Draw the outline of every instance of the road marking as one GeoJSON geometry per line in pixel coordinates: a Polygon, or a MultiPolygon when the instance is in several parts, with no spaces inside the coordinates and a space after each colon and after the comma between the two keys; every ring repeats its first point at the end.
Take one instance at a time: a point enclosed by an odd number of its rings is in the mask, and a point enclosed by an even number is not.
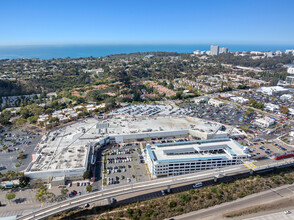
{"type": "Polygon", "coordinates": [[[246,164],[243,165],[245,166],[249,169],[251,168],[246,164]]]}
{"type": "Polygon", "coordinates": [[[245,163],[244,166],[245,166],[249,169],[252,169],[253,167],[254,166],[249,163],[245,163]]]}

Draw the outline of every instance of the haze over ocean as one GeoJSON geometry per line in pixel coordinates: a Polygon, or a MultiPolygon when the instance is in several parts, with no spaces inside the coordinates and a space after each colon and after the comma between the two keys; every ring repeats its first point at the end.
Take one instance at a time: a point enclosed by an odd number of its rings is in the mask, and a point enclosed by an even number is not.
{"type": "MultiPolygon", "coordinates": [[[[136,45],[39,45],[17,46],[0,46],[0,59],[8,59],[31,58],[47,59],[56,58],[64,58],[68,57],[72,58],[87,57],[93,56],[94,57],[106,56],[108,55],[125,53],[142,52],[152,52],[159,51],[170,52],[191,53],[195,50],[210,50],[210,44],[189,45],[181,44],[158,44],[142,45],[138,44],[136,45]]],[[[280,50],[284,51],[287,49],[294,49],[294,45],[236,45],[225,45],[219,44],[220,47],[225,47],[229,48],[229,51],[249,51],[253,50],[262,51],[273,51],[280,50]]]]}

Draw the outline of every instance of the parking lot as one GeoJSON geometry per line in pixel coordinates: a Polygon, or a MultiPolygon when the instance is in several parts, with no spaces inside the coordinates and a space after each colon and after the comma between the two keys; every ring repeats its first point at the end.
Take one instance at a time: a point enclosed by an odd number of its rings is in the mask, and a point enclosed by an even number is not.
{"type": "Polygon", "coordinates": [[[250,125],[250,121],[255,120],[255,114],[252,114],[245,116],[246,111],[241,108],[237,106],[233,106],[226,104],[225,105],[216,107],[216,106],[208,104],[209,103],[204,103],[184,102],[181,107],[186,109],[190,112],[190,116],[192,116],[208,120],[210,120],[230,125],[241,125],[246,124],[250,125]]]}
{"type": "Polygon", "coordinates": [[[248,149],[249,147],[249,152],[252,156],[253,159],[273,158],[276,156],[286,154],[292,152],[293,152],[293,148],[289,147],[281,142],[276,140],[272,142],[267,142],[263,140],[261,140],[249,144],[248,149]]]}
{"type": "Polygon", "coordinates": [[[293,99],[284,99],[280,97],[283,95],[267,95],[260,92],[251,91],[249,92],[243,92],[242,95],[244,98],[251,99],[253,94],[254,94],[254,99],[258,101],[262,101],[265,103],[271,103],[277,105],[284,105],[288,107],[289,108],[294,108],[294,104],[292,100],[293,99]]]}
{"type": "Polygon", "coordinates": [[[138,117],[139,116],[149,116],[149,117],[157,115],[189,115],[191,112],[184,108],[180,108],[168,105],[130,105],[114,110],[108,114],[113,115],[119,115],[134,116],[138,117]]]}
{"type": "Polygon", "coordinates": [[[103,182],[104,188],[112,185],[123,184],[131,184],[136,182],[150,180],[144,163],[143,157],[140,153],[140,149],[139,142],[135,144],[123,144],[114,146],[110,149],[103,152],[104,156],[104,160],[107,160],[105,165],[104,170],[105,177],[103,182]]]}
{"type": "Polygon", "coordinates": [[[3,174],[9,170],[17,171],[21,171],[25,169],[32,160],[32,154],[36,146],[41,139],[42,135],[42,130],[37,130],[21,129],[17,129],[13,130],[8,128],[0,130],[0,170],[3,174]],[[24,158],[18,158],[22,154],[24,158]]]}

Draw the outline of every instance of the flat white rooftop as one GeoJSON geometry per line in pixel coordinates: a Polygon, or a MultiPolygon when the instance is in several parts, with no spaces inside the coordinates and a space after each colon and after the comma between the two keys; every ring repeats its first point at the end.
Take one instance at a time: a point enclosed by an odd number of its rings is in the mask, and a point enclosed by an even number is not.
{"type": "Polygon", "coordinates": [[[228,129],[225,131],[218,130],[222,124],[214,122],[210,122],[202,119],[195,118],[188,116],[174,116],[140,117],[132,118],[121,116],[115,116],[113,119],[104,120],[104,123],[109,123],[109,135],[113,135],[115,134],[120,135],[124,134],[137,133],[166,131],[189,130],[193,129],[209,133],[213,133],[217,131],[217,133],[225,133],[233,127],[227,125],[228,129]]]}
{"type": "Polygon", "coordinates": [[[78,122],[74,124],[61,128],[56,131],[53,131],[48,134],[46,140],[40,144],[37,159],[34,163],[30,170],[31,171],[62,170],[66,169],[81,168],[85,167],[88,159],[89,144],[95,141],[95,138],[99,136],[95,127],[97,120],[93,119],[87,119],[87,120],[78,122]]]}
{"type": "Polygon", "coordinates": [[[231,139],[225,138],[218,139],[214,139],[197,141],[191,141],[175,143],[171,143],[155,144],[148,148],[147,148],[150,158],[154,161],[159,163],[170,162],[175,162],[197,160],[220,159],[232,159],[233,156],[246,157],[248,155],[244,153],[242,146],[238,144],[238,143],[231,139]]]}

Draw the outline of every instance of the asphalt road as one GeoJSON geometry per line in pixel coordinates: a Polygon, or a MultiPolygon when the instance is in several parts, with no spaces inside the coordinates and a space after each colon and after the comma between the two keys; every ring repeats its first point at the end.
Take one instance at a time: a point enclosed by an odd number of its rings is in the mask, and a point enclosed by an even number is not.
{"type": "Polygon", "coordinates": [[[248,196],[234,201],[221,204],[210,208],[197,211],[174,217],[174,219],[179,220],[188,220],[203,219],[208,220],[223,219],[223,214],[231,211],[243,209],[243,208],[255,206],[287,198],[294,198],[294,184],[290,185],[287,185],[274,189],[269,190],[259,193],[248,196]]]}
{"type": "Polygon", "coordinates": [[[246,218],[246,220],[278,220],[276,219],[281,220],[291,220],[289,219],[293,220],[294,218],[294,213],[293,215],[294,210],[290,210],[291,212],[291,214],[285,214],[283,213],[285,212],[281,211],[274,213],[261,216],[258,216],[250,218],[246,218]]]}

